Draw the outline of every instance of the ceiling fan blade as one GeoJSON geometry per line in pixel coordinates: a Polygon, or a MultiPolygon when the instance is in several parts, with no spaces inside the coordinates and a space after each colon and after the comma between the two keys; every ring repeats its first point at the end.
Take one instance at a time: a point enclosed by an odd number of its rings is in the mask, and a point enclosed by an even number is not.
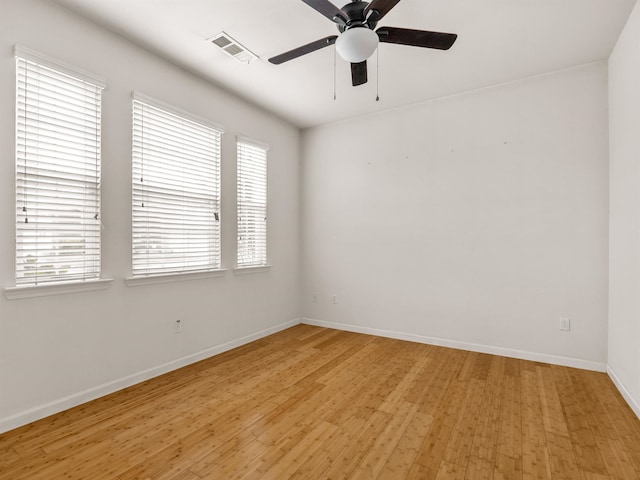
{"type": "Polygon", "coordinates": [[[373,19],[374,21],[378,21],[388,13],[400,0],[372,0],[370,4],[366,8],[364,12],[366,18],[370,11],[378,12],[371,15],[375,15],[373,19]]]}
{"type": "Polygon", "coordinates": [[[273,57],[269,59],[270,63],[278,65],[328,46],[334,44],[337,38],[336,34],[318,40],[273,57]]]}
{"type": "Polygon", "coordinates": [[[367,64],[366,60],[359,63],[351,63],[352,83],[353,86],[358,86],[367,83],[368,80],[367,75],[367,64]]]}
{"type": "Polygon", "coordinates": [[[380,27],[376,32],[378,35],[380,42],[389,43],[445,50],[449,49],[457,39],[457,35],[455,34],[416,30],[392,27],[380,27]]]}
{"type": "Polygon", "coordinates": [[[328,0],[301,0],[305,3],[332,21],[336,22],[335,18],[337,17],[343,21],[340,23],[345,23],[346,19],[343,12],[335,5],[328,0]]]}

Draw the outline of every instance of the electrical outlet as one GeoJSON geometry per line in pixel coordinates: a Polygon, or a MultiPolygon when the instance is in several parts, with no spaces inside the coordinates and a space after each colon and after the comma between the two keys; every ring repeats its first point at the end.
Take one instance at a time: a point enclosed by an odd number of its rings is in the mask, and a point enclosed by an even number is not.
{"type": "Polygon", "coordinates": [[[333,304],[337,304],[338,303],[337,296],[335,293],[333,296],[332,294],[332,302],[333,304]]]}
{"type": "Polygon", "coordinates": [[[571,329],[571,318],[567,317],[561,317],[560,320],[560,330],[563,331],[570,331],[571,329]]]}
{"type": "Polygon", "coordinates": [[[317,293],[312,293],[312,301],[313,303],[317,303],[318,301],[318,297],[317,293]]]}
{"type": "Polygon", "coordinates": [[[174,323],[174,333],[182,333],[182,322],[180,319],[176,319],[174,323]]]}

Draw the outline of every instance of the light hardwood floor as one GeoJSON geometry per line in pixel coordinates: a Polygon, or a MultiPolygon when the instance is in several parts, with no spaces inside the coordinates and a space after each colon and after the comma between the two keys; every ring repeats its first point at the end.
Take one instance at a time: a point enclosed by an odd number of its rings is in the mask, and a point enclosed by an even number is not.
{"type": "Polygon", "coordinates": [[[236,479],[475,479],[568,479],[575,480],[640,479],[640,423],[605,374],[301,325],[18,429],[0,436],[0,476],[1,480],[114,479],[167,480],[236,479]]]}

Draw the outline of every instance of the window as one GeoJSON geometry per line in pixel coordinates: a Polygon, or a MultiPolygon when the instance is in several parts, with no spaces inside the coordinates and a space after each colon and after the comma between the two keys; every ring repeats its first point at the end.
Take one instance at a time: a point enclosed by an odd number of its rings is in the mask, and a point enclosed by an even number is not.
{"type": "Polygon", "coordinates": [[[101,235],[100,202],[101,96],[104,85],[101,81],[64,66],[60,66],[24,49],[16,47],[17,76],[16,93],[16,286],[28,286],[99,279],[100,275],[100,243],[101,235]]]}
{"type": "Polygon", "coordinates": [[[220,269],[220,142],[222,129],[184,112],[134,93],[133,104],[133,178],[132,269],[134,277],[139,276],[209,271],[220,269]]]}
{"type": "Polygon", "coordinates": [[[241,268],[267,266],[267,146],[243,137],[238,137],[237,144],[237,234],[237,266],[241,268]]]}

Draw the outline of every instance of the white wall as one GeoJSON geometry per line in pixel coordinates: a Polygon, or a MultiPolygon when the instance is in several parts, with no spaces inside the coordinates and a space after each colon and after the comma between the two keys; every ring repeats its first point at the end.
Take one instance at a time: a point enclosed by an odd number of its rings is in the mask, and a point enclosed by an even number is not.
{"type": "Polygon", "coordinates": [[[302,200],[303,315],[314,323],[527,358],[603,370],[607,359],[608,181],[607,64],[597,63],[395,110],[306,130],[303,135],[302,200]],[[559,332],[559,318],[572,318],[572,332],[559,332]]]}
{"type": "Polygon", "coordinates": [[[640,4],[636,6],[609,60],[610,136],[610,242],[609,327],[609,371],[638,416],[640,416],[640,4]]]}
{"type": "Polygon", "coordinates": [[[298,250],[299,130],[181,70],[49,2],[32,0],[2,0],[0,19],[0,226],[0,287],[14,284],[14,143],[15,65],[12,48],[16,43],[107,79],[103,106],[103,273],[115,280],[109,290],[11,301],[0,293],[0,431],[187,362],[283,326],[299,316],[298,294],[299,272],[298,250]],[[233,268],[235,253],[235,134],[240,133],[269,143],[269,254],[273,268],[268,272],[238,275],[229,270],[224,277],[151,286],[127,287],[122,279],[130,274],[130,214],[131,114],[130,94],[136,90],[225,126],[222,148],[222,191],[223,267],[233,268]],[[173,321],[179,317],[185,326],[182,334],[173,334],[173,321]]]}

